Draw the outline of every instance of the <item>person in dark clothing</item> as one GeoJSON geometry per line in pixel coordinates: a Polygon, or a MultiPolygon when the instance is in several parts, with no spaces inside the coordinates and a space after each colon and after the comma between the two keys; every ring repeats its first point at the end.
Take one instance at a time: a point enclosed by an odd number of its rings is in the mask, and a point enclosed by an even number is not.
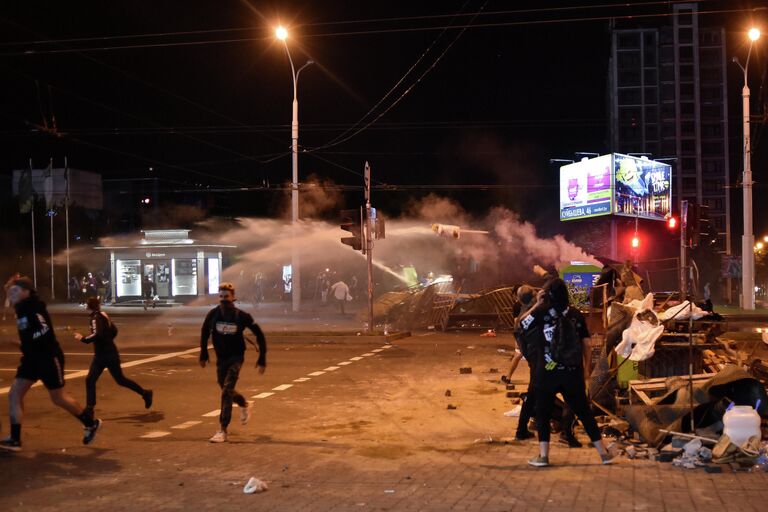
{"type": "Polygon", "coordinates": [[[92,297],[87,300],[87,310],[90,314],[90,335],[86,336],[76,332],[74,336],[76,340],[87,344],[92,343],[94,347],[94,357],[91,363],[86,380],[86,405],[92,412],[96,404],[96,384],[104,369],[108,370],[117,384],[133,391],[142,397],[146,410],[151,407],[153,400],[153,391],[145,389],[135,382],[124,375],[122,370],[119,352],[114,341],[117,330],[108,315],[101,310],[99,298],[92,297]]]}
{"type": "MultiPolygon", "coordinates": [[[[535,417],[537,398],[537,381],[538,373],[536,364],[538,360],[526,344],[526,338],[520,335],[520,323],[522,316],[518,315],[516,322],[515,335],[517,339],[518,350],[528,363],[529,369],[529,383],[527,392],[524,397],[520,413],[515,439],[521,442],[534,436],[527,428],[531,418],[535,417]]],[[[562,404],[560,415],[560,437],[559,442],[573,448],[580,448],[583,444],[574,436],[573,429],[575,422],[575,417],[571,409],[567,405],[562,404]]],[[[518,288],[517,293],[518,302],[521,306],[519,312],[525,312],[530,309],[535,302],[536,294],[535,290],[527,285],[523,285],[518,288]]]]}
{"type": "Polygon", "coordinates": [[[25,395],[36,381],[41,380],[48,391],[52,402],[80,420],[84,427],[83,444],[91,444],[101,424],[101,420],[94,418],[91,412],[84,408],[70,395],[64,390],[64,355],[56,338],[52,322],[45,305],[38,297],[31,280],[25,276],[14,281],[9,290],[9,298],[15,309],[22,354],[21,362],[9,393],[9,403],[11,431],[10,436],[0,441],[0,448],[18,452],[21,448],[21,427],[23,416],[25,395]]]}
{"type": "Polygon", "coordinates": [[[244,362],[245,344],[244,331],[247,327],[253,332],[257,340],[259,354],[257,364],[259,374],[263,374],[266,368],[266,339],[261,329],[254,321],[250,314],[235,307],[235,289],[231,283],[222,283],[219,287],[220,305],[213,309],[207,314],[201,330],[200,353],[199,363],[204,369],[209,360],[208,349],[208,339],[212,337],[214,350],[216,354],[217,380],[222,390],[220,417],[220,429],[208,441],[215,443],[227,442],[227,429],[231,420],[233,402],[241,408],[241,424],[245,425],[249,420],[253,405],[234,389],[244,362]]]}
{"type": "Polygon", "coordinates": [[[569,307],[569,298],[566,283],[560,279],[553,279],[538,293],[536,302],[529,310],[523,313],[519,323],[521,332],[536,367],[536,418],[540,449],[540,454],[529,461],[530,466],[540,467],[549,465],[550,417],[556,393],[561,393],[565,402],[579,418],[604,464],[610,463],[613,457],[602,440],[598,426],[591,412],[585,390],[582,363],[582,347],[589,335],[584,317],[578,310],[569,307]]]}
{"type": "Polygon", "coordinates": [[[153,310],[156,306],[156,302],[154,298],[156,294],[156,288],[154,283],[150,276],[144,275],[142,279],[142,294],[144,298],[143,303],[143,307],[146,311],[151,303],[153,310]]]}

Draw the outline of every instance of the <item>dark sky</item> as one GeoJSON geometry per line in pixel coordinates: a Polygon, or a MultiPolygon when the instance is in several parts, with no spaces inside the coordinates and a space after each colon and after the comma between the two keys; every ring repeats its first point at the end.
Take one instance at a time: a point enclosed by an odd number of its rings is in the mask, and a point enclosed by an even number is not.
{"type": "MultiPolygon", "coordinates": [[[[318,64],[303,71],[299,88],[302,148],[321,147],[351,127],[429,50],[393,94],[381,103],[378,114],[412,87],[409,93],[377,122],[346,142],[300,156],[301,180],[312,174],[340,184],[359,184],[364,161],[371,161],[376,181],[394,185],[465,184],[521,185],[517,190],[466,193],[461,200],[472,210],[503,202],[532,219],[556,217],[556,169],[547,162],[552,157],[572,158],[575,151],[607,152],[606,81],[610,43],[607,20],[563,20],[671,12],[664,4],[585,8],[585,2],[535,2],[467,0],[433,2],[375,1],[264,1],[44,2],[31,0],[4,7],[0,17],[0,92],[4,98],[0,113],[0,171],[23,167],[31,156],[39,167],[52,157],[60,164],[66,154],[72,166],[102,172],[105,177],[162,177],[166,188],[204,186],[221,187],[284,183],[289,177],[291,72],[284,51],[271,34],[278,22],[292,30],[289,45],[297,66],[312,57],[318,64]],[[35,131],[34,125],[50,124],[54,114],[60,137],[35,131]],[[533,9],[529,11],[473,17],[453,16],[482,10],[488,12],[533,9]],[[442,30],[447,25],[498,24],[493,27],[442,30]]],[[[719,16],[734,32],[751,19],[749,12],[719,16]]],[[[700,9],[747,8],[750,3],[708,1],[700,9]]],[[[754,62],[755,90],[765,67],[763,51],[754,62]]],[[[736,114],[730,131],[740,133],[736,114]]],[[[738,101],[738,86],[730,85],[738,101]]]]}

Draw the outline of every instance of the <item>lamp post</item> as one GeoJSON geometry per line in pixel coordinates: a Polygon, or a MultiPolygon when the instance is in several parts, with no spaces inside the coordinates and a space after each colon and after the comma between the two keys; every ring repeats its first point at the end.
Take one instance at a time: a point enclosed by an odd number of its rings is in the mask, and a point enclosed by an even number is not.
{"type": "Polygon", "coordinates": [[[748,85],[748,66],[754,43],[760,38],[760,30],[756,28],[751,28],[748,33],[750,43],[746,62],[743,67],[735,57],[734,60],[743,71],[744,83],[742,91],[743,137],[743,175],[742,179],[743,195],[743,214],[744,224],[742,240],[742,308],[749,310],[755,310],[755,268],[754,247],[752,193],[751,151],[750,134],[750,91],[748,85]]]}
{"type": "Polygon", "coordinates": [[[291,196],[291,223],[292,233],[291,256],[291,284],[292,312],[300,311],[301,299],[300,256],[296,239],[296,233],[299,216],[298,164],[298,107],[297,88],[300,72],[309,65],[314,64],[314,60],[309,60],[296,71],[286,42],[288,35],[287,30],[281,26],[276,29],[275,34],[278,40],[282,42],[290,63],[293,83],[293,91],[291,137],[292,169],[291,196]]]}

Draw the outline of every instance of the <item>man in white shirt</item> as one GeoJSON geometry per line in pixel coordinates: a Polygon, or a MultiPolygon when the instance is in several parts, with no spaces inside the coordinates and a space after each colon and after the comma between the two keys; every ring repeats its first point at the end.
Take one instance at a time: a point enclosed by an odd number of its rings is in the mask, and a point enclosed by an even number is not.
{"type": "Polygon", "coordinates": [[[340,280],[335,283],[331,286],[330,291],[332,295],[339,305],[341,314],[345,314],[344,304],[347,300],[351,300],[351,294],[350,296],[349,286],[345,282],[340,280]]]}

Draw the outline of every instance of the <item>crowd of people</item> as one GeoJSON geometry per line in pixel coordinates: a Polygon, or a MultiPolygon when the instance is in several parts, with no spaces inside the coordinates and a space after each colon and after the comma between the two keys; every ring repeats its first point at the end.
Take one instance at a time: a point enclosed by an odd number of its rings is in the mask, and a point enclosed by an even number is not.
{"type": "MultiPolygon", "coordinates": [[[[604,465],[610,463],[614,455],[602,438],[586,394],[584,365],[590,335],[584,317],[575,307],[571,307],[566,283],[553,273],[541,272],[545,284],[538,290],[525,284],[517,289],[519,308],[514,330],[518,353],[514,359],[514,367],[522,357],[528,362],[530,374],[529,388],[522,405],[516,437],[520,441],[534,436],[528,429],[529,421],[534,417],[539,443],[539,454],[529,461],[530,466],[541,467],[549,465],[551,421],[553,410],[559,410],[561,441],[572,447],[582,446],[572,432],[577,417],[604,465]]],[[[42,381],[53,403],[64,409],[82,423],[84,429],[83,444],[92,442],[102,423],[95,415],[97,381],[106,368],[118,384],[131,390],[141,397],[145,408],[150,409],[155,393],[123,375],[115,339],[119,331],[108,315],[101,310],[101,301],[97,294],[86,298],[90,332],[86,334],[75,333],[75,340],[94,345],[94,355],[86,380],[86,406],[81,406],[64,388],[64,354],[58,342],[45,303],[40,300],[31,279],[15,274],[6,284],[8,303],[14,308],[21,345],[22,358],[10,391],[10,436],[0,441],[0,448],[16,451],[21,449],[21,430],[25,396],[35,381],[42,381]]],[[[226,442],[234,404],[241,409],[240,422],[245,425],[251,416],[252,403],[236,390],[246,348],[245,329],[254,333],[259,354],[256,365],[261,375],[266,369],[266,338],[250,314],[235,306],[235,286],[229,283],[219,285],[219,304],[206,314],[201,331],[199,363],[204,368],[209,363],[208,342],[211,338],[216,358],[217,381],[221,391],[219,428],[209,440],[214,443],[226,442]]],[[[344,313],[344,303],[351,299],[351,287],[340,278],[330,285],[331,275],[326,273],[317,280],[321,300],[327,300],[329,295],[339,304],[340,312],[344,313]]]]}
{"type": "MultiPolygon", "coordinates": [[[[94,346],[94,354],[86,379],[86,405],[82,406],[65,388],[65,355],[57,339],[52,321],[45,304],[39,297],[31,279],[16,274],[6,283],[8,303],[14,308],[21,351],[21,360],[9,392],[9,412],[10,432],[8,436],[0,440],[0,449],[8,451],[20,451],[22,447],[22,427],[25,397],[32,386],[39,380],[43,383],[53,403],[67,411],[83,425],[84,431],[82,442],[87,445],[93,441],[103,422],[95,414],[97,381],[106,368],[118,384],[140,395],[146,410],[154,404],[154,391],[146,388],[124,375],[115,339],[118,334],[118,328],[107,314],[101,310],[101,300],[97,297],[86,298],[86,306],[89,317],[89,334],[74,333],[74,340],[94,346]]],[[[266,370],[266,339],[262,331],[249,314],[235,306],[235,287],[229,283],[219,285],[219,304],[206,315],[201,331],[199,363],[204,369],[209,360],[208,341],[211,337],[216,358],[217,379],[221,392],[220,427],[209,440],[214,443],[226,442],[234,403],[241,408],[240,422],[246,425],[251,415],[252,405],[235,388],[243,364],[246,347],[243,331],[249,328],[256,337],[259,356],[256,365],[260,375],[266,370]]]]}

